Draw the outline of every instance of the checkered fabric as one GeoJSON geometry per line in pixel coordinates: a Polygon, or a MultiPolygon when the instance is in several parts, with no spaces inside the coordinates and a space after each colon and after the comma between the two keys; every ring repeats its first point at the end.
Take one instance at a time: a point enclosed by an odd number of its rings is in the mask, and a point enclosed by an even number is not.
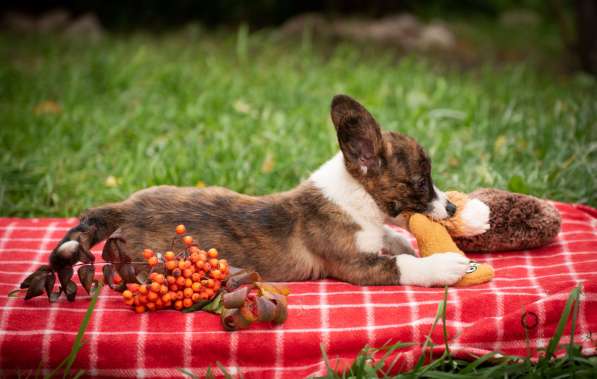
{"type": "MultiPolygon", "coordinates": [[[[86,342],[73,367],[85,369],[89,376],[152,377],[181,377],[178,368],[185,368],[198,375],[204,375],[208,366],[220,362],[231,373],[241,371],[244,377],[292,378],[323,374],[325,368],[320,349],[321,344],[331,359],[344,364],[350,362],[364,345],[380,346],[389,341],[423,342],[430,329],[444,290],[406,286],[361,287],[330,280],[286,284],[290,289],[288,321],[280,327],[254,324],[250,331],[224,332],[218,317],[204,312],[185,314],[175,311],[163,311],[138,315],[123,303],[118,293],[104,287],[86,334],[86,342]]],[[[496,271],[495,279],[489,284],[449,290],[447,326],[451,351],[459,357],[470,359],[491,351],[524,356],[528,350],[534,358],[552,336],[569,293],[580,282],[584,287],[575,339],[586,355],[595,355],[597,337],[590,332],[597,332],[597,210],[585,206],[556,203],[563,217],[562,230],[556,242],[542,249],[485,254],[470,254],[470,258],[491,263],[496,271]],[[525,312],[528,326],[528,346],[521,320],[525,312]]],[[[40,362],[46,368],[56,367],[68,353],[90,299],[81,288],[75,303],[68,303],[64,298],[51,305],[44,296],[29,301],[5,296],[33,270],[47,261],[48,254],[68,228],[76,224],[76,219],[0,219],[0,366],[5,376],[15,376],[37,367],[40,362]]],[[[400,350],[397,369],[406,370],[413,366],[422,351],[417,346],[400,350]]],[[[442,332],[440,327],[431,335],[435,343],[442,344],[442,332]]],[[[94,248],[99,268],[101,247],[94,248]]],[[[570,341],[568,328],[562,342],[570,341]]]]}

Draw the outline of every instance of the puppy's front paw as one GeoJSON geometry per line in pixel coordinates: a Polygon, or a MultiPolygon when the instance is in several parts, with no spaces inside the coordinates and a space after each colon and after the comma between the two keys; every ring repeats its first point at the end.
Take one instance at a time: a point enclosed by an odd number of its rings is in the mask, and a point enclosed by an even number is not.
{"type": "Polygon", "coordinates": [[[430,279],[432,286],[437,286],[452,285],[462,278],[469,266],[470,260],[463,255],[457,253],[450,252],[446,253],[439,253],[422,259],[429,259],[430,272],[432,272],[432,276],[430,279]]]}
{"type": "Polygon", "coordinates": [[[418,258],[407,255],[401,255],[397,257],[397,263],[400,274],[400,284],[407,285],[415,285],[428,287],[433,286],[438,286],[451,285],[455,283],[465,274],[470,262],[469,259],[462,255],[457,253],[448,252],[435,254],[424,258],[418,258]]]}

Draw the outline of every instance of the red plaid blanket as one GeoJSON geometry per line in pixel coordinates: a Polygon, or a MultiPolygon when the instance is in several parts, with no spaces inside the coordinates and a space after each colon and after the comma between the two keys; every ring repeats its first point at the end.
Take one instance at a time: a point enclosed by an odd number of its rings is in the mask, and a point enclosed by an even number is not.
{"type": "MultiPolygon", "coordinates": [[[[173,310],[139,315],[123,304],[118,293],[104,287],[86,334],[86,342],[75,363],[75,367],[84,369],[92,376],[161,377],[182,376],[176,368],[186,368],[198,375],[205,374],[207,367],[218,361],[232,373],[241,371],[245,377],[295,378],[324,373],[320,344],[325,348],[329,357],[345,363],[353,359],[364,345],[380,346],[389,341],[423,342],[431,327],[444,290],[404,286],[382,287],[359,287],[336,281],[286,283],[290,289],[288,322],[279,327],[255,325],[248,331],[223,332],[218,317],[204,312],[185,314],[173,310]]],[[[574,339],[588,356],[596,354],[597,328],[597,210],[580,205],[556,204],[563,217],[562,230],[557,241],[542,249],[488,254],[469,254],[472,258],[491,263],[496,270],[496,277],[490,284],[449,290],[447,325],[451,350],[459,357],[471,359],[493,350],[507,354],[526,355],[528,349],[520,317],[527,312],[530,353],[534,356],[546,346],[555,329],[568,294],[580,281],[585,285],[574,339]]],[[[47,368],[56,367],[68,353],[90,299],[81,290],[75,302],[70,304],[63,299],[50,305],[43,296],[26,302],[21,298],[7,298],[7,294],[38,266],[46,263],[48,254],[67,229],[77,222],[73,219],[0,219],[0,369],[8,377],[36,368],[40,362],[47,368]]],[[[402,371],[412,367],[421,351],[418,347],[401,350],[398,366],[402,371]]],[[[441,327],[433,335],[434,343],[442,343],[441,327]]],[[[570,341],[568,330],[561,342],[570,341]]],[[[100,263],[100,247],[94,250],[100,263]]]]}

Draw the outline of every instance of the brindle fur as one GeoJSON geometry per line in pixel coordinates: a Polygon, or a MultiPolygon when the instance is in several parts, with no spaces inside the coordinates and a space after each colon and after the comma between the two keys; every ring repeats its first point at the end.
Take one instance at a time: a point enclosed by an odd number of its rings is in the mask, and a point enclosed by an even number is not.
{"type": "MultiPolygon", "coordinates": [[[[184,223],[202,248],[214,247],[234,266],[253,269],[259,272],[266,280],[279,281],[307,280],[331,277],[361,285],[385,285],[398,284],[400,277],[394,256],[358,251],[355,236],[361,227],[337,205],[327,199],[318,187],[307,181],[287,192],[261,197],[243,195],[224,188],[214,187],[204,189],[161,186],[138,191],[125,201],[91,209],[81,217],[81,224],[69,232],[63,241],[88,239],[81,247],[86,250],[107,237],[118,229],[126,242],[125,248],[128,255],[139,258],[143,248],[150,247],[158,251],[170,249],[174,226],[184,223]]],[[[425,209],[435,194],[431,182],[429,158],[413,139],[398,133],[382,132],[376,122],[366,109],[349,97],[339,95],[332,101],[332,116],[347,170],[370,194],[383,212],[392,217],[404,210],[420,211],[425,209]]],[[[412,250],[386,236],[384,250],[389,250],[390,254],[412,253],[412,250]]]]}

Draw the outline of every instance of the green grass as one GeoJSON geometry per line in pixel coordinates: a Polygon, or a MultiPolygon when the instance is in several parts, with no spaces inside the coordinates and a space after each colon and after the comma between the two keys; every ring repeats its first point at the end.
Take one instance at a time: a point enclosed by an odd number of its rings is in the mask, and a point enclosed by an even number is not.
{"type": "Polygon", "coordinates": [[[532,64],[483,65],[465,70],[444,68],[428,59],[408,56],[401,59],[385,50],[347,44],[320,44],[308,38],[292,42],[280,40],[271,32],[249,34],[242,28],[236,33],[207,34],[197,29],[161,35],[111,35],[96,43],[45,36],[18,37],[0,33],[0,216],[75,216],[87,207],[124,198],[135,190],[156,184],[194,185],[199,181],[253,194],[263,194],[292,188],[338,149],[327,109],[333,94],[346,92],[363,102],[386,129],[401,131],[414,137],[432,154],[434,179],[440,187],[470,191],[483,186],[506,188],[563,201],[587,203],[597,207],[597,85],[594,79],[581,75],[564,75],[540,71],[532,64]],[[50,99],[62,107],[58,114],[35,114],[36,105],[50,99]],[[106,186],[107,177],[116,177],[116,186],[106,186]]]}
{"type": "Polygon", "coordinates": [[[322,352],[328,371],[324,379],[359,378],[371,378],[378,377],[399,379],[414,378],[455,379],[500,378],[595,378],[597,374],[597,357],[584,357],[581,353],[581,347],[571,339],[567,344],[560,343],[566,327],[570,325],[570,335],[574,335],[577,324],[577,317],[580,305],[581,288],[578,287],[571,291],[563,310],[557,327],[548,345],[534,362],[528,357],[498,355],[498,352],[491,352],[472,361],[464,361],[451,356],[446,327],[447,293],[449,289],[445,288],[444,301],[439,304],[435,320],[422,347],[425,352],[437,345],[433,343],[431,336],[439,320],[442,320],[445,349],[440,357],[432,357],[430,353],[425,353],[429,357],[421,356],[411,371],[395,375],[390,374],[395,369],[396,357],[391,362],[392,354],[406,345],[402,343],[390,344],[381,348],[363,348],[348,370],[341,372],[334,369],[334,362],[327,357],[325,351],[322,352]],[[556,358],[556,353],[563,353],[560,357],[556,358]]]}

